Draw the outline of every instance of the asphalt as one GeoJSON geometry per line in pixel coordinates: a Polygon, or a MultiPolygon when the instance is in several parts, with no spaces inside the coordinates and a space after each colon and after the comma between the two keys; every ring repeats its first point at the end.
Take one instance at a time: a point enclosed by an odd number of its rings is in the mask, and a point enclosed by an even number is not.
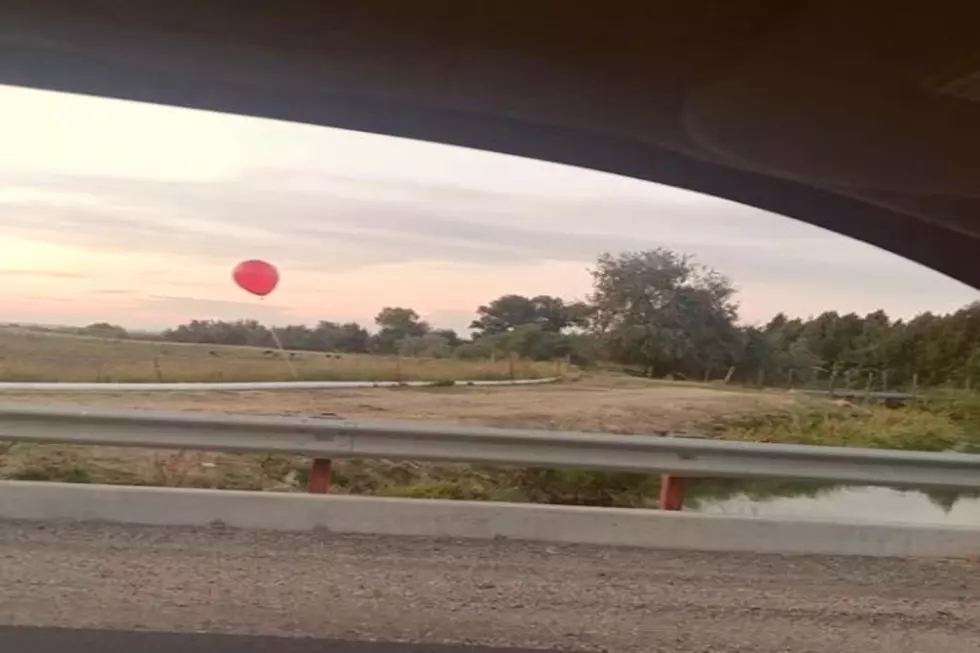
{"type": "Polygon", "coordinates": [[[0,522],[0,651],[54,652],[239,653],[451,653],[500,652],[508,648],[621,653],[794,653],[975,653],[980,639],[980,561],[920,560],[698,553],[549,545],[503,541],[446,541],[430,539],[247,532],[220,528],[192,529],[0,522]]]}
{"type": "Polygon", "coordinates": [[[0,650],[21,653],[274,653],[541,653],[541,650],[413,643],[356,642],[320,639],[189,633],[174,633],[17,627],[0,627],[0,650]]]}

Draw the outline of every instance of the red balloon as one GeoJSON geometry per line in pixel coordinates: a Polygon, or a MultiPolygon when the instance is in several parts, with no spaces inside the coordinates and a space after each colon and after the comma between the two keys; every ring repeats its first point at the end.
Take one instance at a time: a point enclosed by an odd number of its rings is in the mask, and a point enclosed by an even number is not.
{"type": "Polygon", "coordinates": [[[238,264],[233,270],[233,278],[237,285],[248,292],[262,297],[267,295],[275,289],[279,281],[279,275],[277,269],[267,262],[260,260],[247,260],[238,264]]]}

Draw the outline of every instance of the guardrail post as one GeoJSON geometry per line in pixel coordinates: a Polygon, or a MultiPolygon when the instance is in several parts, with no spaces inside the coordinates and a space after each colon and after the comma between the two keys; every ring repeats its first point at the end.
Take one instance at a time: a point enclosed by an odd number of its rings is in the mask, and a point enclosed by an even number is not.
{"type": "Polygon", "coordinates": [[[328,459],[317,458],[313,460],[308,483],[308,493],[325,494],[329,492],[332,482],[332,461],[328,459]]]}
{"type": "Polygon", "coordinates": [[[661,510],[672,511],[678,511],[682,510],[684,501],[685,478],[666,474],[661,476],[661,480],[659,500],[659,506],[661,510]]]}

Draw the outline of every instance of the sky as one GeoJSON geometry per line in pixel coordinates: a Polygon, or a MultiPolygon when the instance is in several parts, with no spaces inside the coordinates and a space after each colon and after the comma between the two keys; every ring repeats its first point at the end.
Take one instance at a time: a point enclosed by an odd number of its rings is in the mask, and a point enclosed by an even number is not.
{"type": "Polygon", "coordinates": [[[574,167],[418,141],[255,118],[0,86],[0,276],[6,294],[0,321],[67,325],[105,321],[152,330],[192,319],[258,319],[273,324],[356,320],[368,325],[382,306],[411,306],[435,325],[465,330],[477,306],[503,294],[553,294],[571,300],[584,299],[591,289],[589,270],[598,253],[666,246],[688,254],[731,277],[739,289],[741,321],[759,324],[778,312],[804,317],[828,310],[867,312],[881,308],[898,318],[924,311],[948,312],[979,298],[977,292],[942,275],[865,244],[758,209],[670,187],[574,167]],[[264,258],[279,267],[282,281],[276,292],[260,302],[232,285],[231,270],[238,260],[264,258]]]}

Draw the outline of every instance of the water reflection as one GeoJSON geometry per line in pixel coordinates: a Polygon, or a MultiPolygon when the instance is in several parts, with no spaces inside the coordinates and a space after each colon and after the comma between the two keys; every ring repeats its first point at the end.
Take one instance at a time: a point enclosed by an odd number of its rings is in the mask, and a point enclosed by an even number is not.
{"type": "Polygon", "coordinates": [[[936,490],[926,492],[875,487],[822,485],[794,482],[757,482],[701,480],[692,482],[688,509],[695,512],[757,516],[788,516],[890,522],[980,526],[980,499],[976,493],[936,490]]]}

